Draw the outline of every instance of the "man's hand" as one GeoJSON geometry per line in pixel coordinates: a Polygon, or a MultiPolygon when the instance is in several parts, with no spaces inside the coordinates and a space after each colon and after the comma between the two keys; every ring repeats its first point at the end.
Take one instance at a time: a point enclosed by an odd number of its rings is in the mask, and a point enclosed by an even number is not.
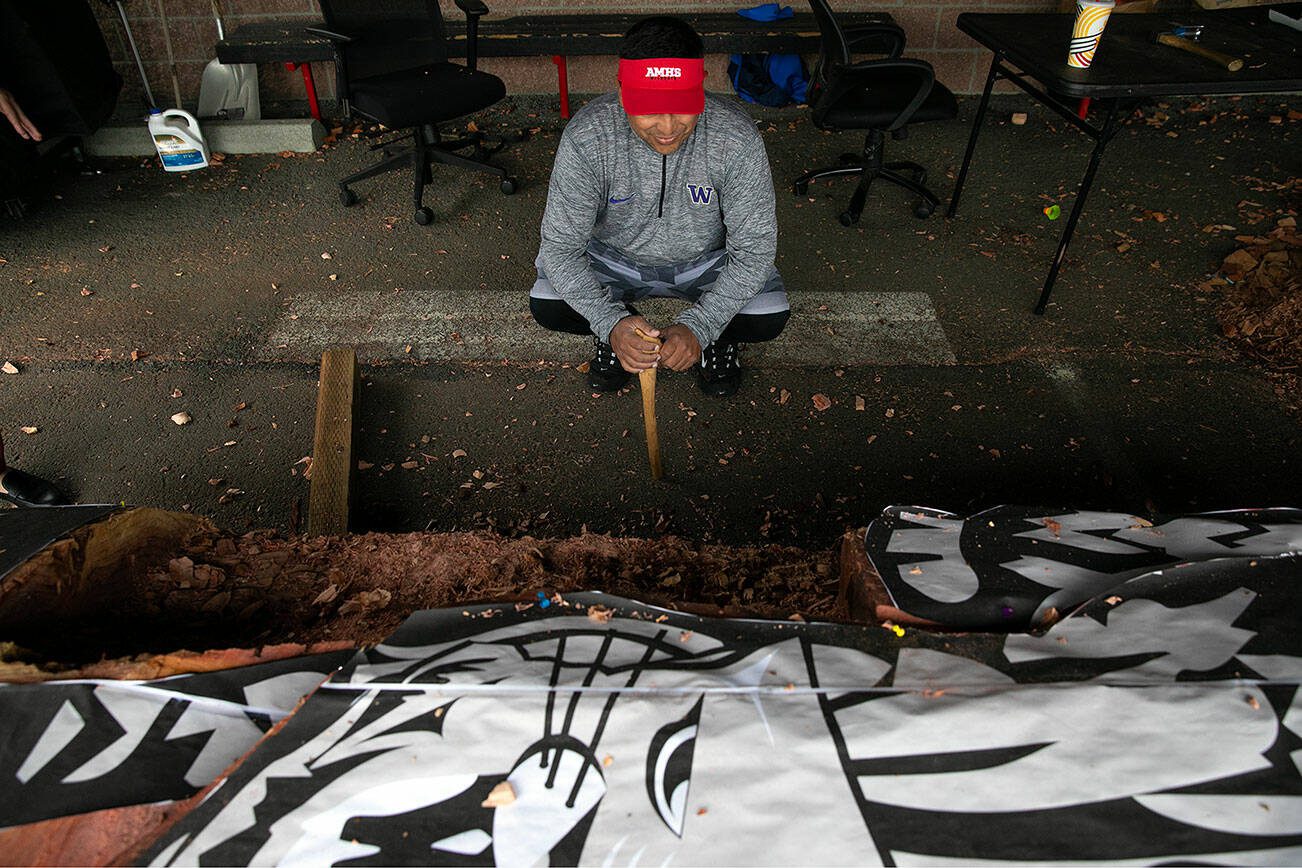
{"type": "Polygon", "coordinates": [[[38,142],[42,140],[42,135],[38,129],[25,114],[12,94],[4,88],[0,88],[0,113],[6,117],[19,136],[30,141],[38,142]]]}
{"type": "Polygon", "coordinates": [[[660,364],[674,371],[686,371],[699,361],[701,354],[701,347],[695,335],[685,324],[674,324],[664,330],[661,336],[663,342],[660,353],[660,364]]]}
{"type": "Polygon", "coordinates": [[[637,334],[638,330],[650,337],[659,337],[661,333],[641,316],[629,315],[620,320],[610,333],[610,343],[623,368],[630,373],[636,373],[656,366],[660,356],[660,348],[656,343],[646,341],[637,334]]]}

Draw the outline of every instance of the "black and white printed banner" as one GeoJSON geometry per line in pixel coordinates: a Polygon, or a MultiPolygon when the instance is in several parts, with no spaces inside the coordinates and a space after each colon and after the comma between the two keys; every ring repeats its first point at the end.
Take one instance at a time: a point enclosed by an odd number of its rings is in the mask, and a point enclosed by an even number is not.
{"type": "Polygon", "coordinates": [[[235,760],[252,748],[271,726],[288,715],[300,700],[353,655],[350,650],[288,659],[227,670],[146,681],[85,680],[0,686],[0,828],[105,808],[186,798],[216,779],[235,760]]]}
{"type": "Polygon", "coordinates": [[[1090,600],[1135,577],[1196,563],[1228,559],[1247,563],[1260,558],[1296,557],[1302,571],[1302,509],[1236,510],[1148,520],[1128,514],[1069,510],[1047,511],[1005,505],[967,517],[927,508],[891,507],[869,525],[865,537],[866,552],[898,608],[915,617],[956,629],[998,632],[1019,632],[1041,629],[1090,600]]]}
{"type": "Polygon", "coordinates": [[[1040,636],[938,634],[836,625],[701,619],[598,594],[583,594],[524,609],[488,606],[417,613],[383,645],[359,654],[203,803],[158,841],[144,859],[154,865],[924,864],[1075,863],[1295,864],[1302,860],[1302,699],[1302,646],[1297,558],[1216,561],[1137,578],[1040,636]],[[488,798],[505,781],[514,800],[488,798]]]}

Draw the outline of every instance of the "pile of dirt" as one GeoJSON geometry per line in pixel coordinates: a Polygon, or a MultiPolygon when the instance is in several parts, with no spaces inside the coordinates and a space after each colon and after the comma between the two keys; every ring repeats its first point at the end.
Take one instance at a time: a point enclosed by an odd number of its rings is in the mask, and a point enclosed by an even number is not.
{"type": "Polygon", "coordinates": [[[1278,220],[1276,227],[1265,236],[1238,235],[1235,239],[1243,245],[1224,259],[1220,273],[1201,287],[1218,290],[1223,299],[1218,314],[1223,333],[1245,353],[1275,371],[1294,374],[1302,372],[1302,238],[1297,231],[1296,217],[1288,216],[1278,220]]]}
{"type": "Polygon", "coordinates": [[[838,584],[836,554],[775,545],[748,547],[704,545],[673,537],[642,539],[589,535],[562,539],[506,538],[490,533],[367,534],[341,537],[286,536],[268,529],[236,535],[220,531],[205,519],[154,510],[133,510],[77,531],[20,567],[0,587],[0,636],[51,660],[73,662],[144,653],[258,646],[273,643],[380,642],[413,611],[491,601],[528,607],[578,590],[595,590],[707,615],[826,619],[835,615],[838,584]]]}

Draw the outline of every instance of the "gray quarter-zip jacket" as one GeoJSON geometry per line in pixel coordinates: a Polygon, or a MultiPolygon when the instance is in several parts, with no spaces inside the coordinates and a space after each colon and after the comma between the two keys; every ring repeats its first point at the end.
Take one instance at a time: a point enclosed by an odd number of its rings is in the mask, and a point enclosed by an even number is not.
{"type": "Polygon", "coordinates": [[[633,132],[616,93],[599,96],[574,115],[560,139],[542,223],[539,265],[560,296],[590,323],[594,334],[607,341],[614,325],[628,313],[623,304],[612,300],[589,266],[585,251],[590,238],[602,241],[644,265],[666,265],[689,262],[706,253],[726,247],[728,258],[714,285],[674,319],[691,330],[703,347],[715,341],[734,316],[761,290],[773,266],[777,234],[772,176],[763,143],[749,115],[736,103],[707,93],[704,109],[693,132],[672,155],[660,155],[633,132]]]}

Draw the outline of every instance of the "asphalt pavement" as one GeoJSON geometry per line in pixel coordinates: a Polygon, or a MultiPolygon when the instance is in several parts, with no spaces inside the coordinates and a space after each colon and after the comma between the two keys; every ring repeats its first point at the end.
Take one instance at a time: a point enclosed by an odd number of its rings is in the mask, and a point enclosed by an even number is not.
{"type": "MultiPolygon", "coordinates": [[[[21,372],[0,377],[0,420],[10,464],[56,481],[80,502],[121,502],[197,511],[228,527],[292,527],[306,510],[318,357],[326,345],[355,344],[363,365],[355,528],[385,530],[495,528],[507,533],[559,536],[581,531],[823,546],[893,503],[970,512],[1005,502],[1160,514],[1219,508],[1302,505],[1302,437],[1297,398],[1232,350],[1215,324],[1215,297],[1197,289],[1242,235],[1262,234],[1298,207],[1299,127],[1285,97],[1145,104],[1111,144],[1046,315],[1030,313],[1064,221],[1045,217],[1047,204],[1069,208],[1090,144],[1070,127],[1019,97],[1000,97],[991,111],[956,219],[916,219],[903,190],[875,189],[858,227],[836,222],[854,183],[829,181],[795,197],[788,182],[807,168],[832,163],[861,140],[817,131],[801,109],[755,110],[778,184],[779,261],[797,312],[782,339],[746,352],[747,381],[735,399],[705,398],[690,375],[661,374],[657,403],[667,480],[650,482],[637,391],[593,397],[575,367],[591,354],[589,341],[542,332],[528,317],[527,298],[550,165],[561,123],[546,99],[519,99],[476,119],[482,130],[532,129],[498,156],[523,183],[516,196],[502,196],[494,179],[435,168],[431,227],[412,222],[406,172],[359,184],[360,204],[342,208],[334,181],[373,160],[367,140],[345,133],[319,154],[229,157],[203,172],[167,175],[148,160],[105,160],[96,175],[65,175],[24,220],[0,222],[0,354],[21,372]],[[1008,122],[1012,111],[1030,111],[1025,126],[1008,122]]],[[[907,140],[888,143],[888,158],[922,161],[941,200],[949,198],[976,102],[967,99],[957,121],[918,127],[907,140]]]]}

